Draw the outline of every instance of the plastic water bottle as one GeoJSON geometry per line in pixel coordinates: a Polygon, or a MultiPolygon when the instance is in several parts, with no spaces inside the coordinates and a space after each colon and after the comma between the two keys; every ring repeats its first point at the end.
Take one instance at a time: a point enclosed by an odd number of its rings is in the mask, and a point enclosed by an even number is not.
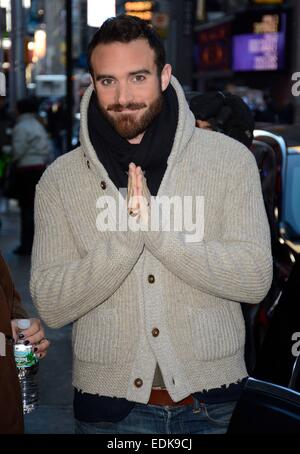
{"type": "MultiPolygon", "coordinates": [[[[26,414],[34,410],[38,405],[38,391],[37,374],[39,365],[37,356],[34,353],[32,345],[24,345],[25,340],[18,339],[14,347],[15,358],[21,389],[23,408],[23,413],[26,414]]],[[[30,327],[30,320],[26,319],[18,319],[17,324],[18,328],[22,330],[26,329],[30,327]]]]}

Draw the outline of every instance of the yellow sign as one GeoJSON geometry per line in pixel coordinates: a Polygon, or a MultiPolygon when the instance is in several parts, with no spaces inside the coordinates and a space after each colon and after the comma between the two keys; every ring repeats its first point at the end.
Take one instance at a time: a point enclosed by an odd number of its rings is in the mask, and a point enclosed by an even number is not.
{"type": "Polygon", "coordinates": [[[127,12],[125,13],[134,11],[135,12],[142,12],[152,10],[153,4],[153,2],[151,1],[140,1],[138,2],[126,2],[124,6],[125,6],[125,11],[127,12]]]}
{"type": "Polygon", "coordinates": [[[150,11],[139,12],[137,11],[132,11],[130,12],[126,12],[126,15],[138,17],[139,18],[146,21],[151,21],[153,13],[150,11]]]}
{"type": "Polygon", "coordinates": [[[263,15],[261,22],[255,22],[254,25],[254,33],[258,34],[267,33],[275,33],[279,31],[279,17],[278,15],[266,14],[267,15],[263,15]]]}

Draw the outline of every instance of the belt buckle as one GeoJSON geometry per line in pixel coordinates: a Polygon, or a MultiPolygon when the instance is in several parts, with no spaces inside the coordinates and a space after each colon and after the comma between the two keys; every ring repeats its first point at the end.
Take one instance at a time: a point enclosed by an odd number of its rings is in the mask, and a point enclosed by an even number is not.
{"type": "Polygon", "coordinates": [[[154,391],[154,395],[152,399],[150,397],[150,402],[152,401],[154,405],[167,406],[176,406],[176,405],[175,401],[174,403],[166,388],[158,387],[152,387],[152,391],[154,391]]]}

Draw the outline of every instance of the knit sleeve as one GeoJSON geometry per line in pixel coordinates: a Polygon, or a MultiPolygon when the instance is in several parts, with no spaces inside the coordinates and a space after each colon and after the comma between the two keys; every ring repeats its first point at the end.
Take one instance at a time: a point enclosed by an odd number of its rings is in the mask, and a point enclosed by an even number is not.
{"type": "Polygon", "coordinates": [[[51,186],[52,196],[39,185],[36,190],[35,209],[35,235],[32,256],[32,265],[30,287],[33,300],[43,320],[52,328],[58,328],[76,320],[106,300],[118,289],[137,261],[142,251],[143,247],[140,236],[134,233],[129,239],[125,234],[117,233],[105,241],[99,239],[94,248],[83,257],[79,255],[58,194],[53,197],[53,185],[51,186]]]}
{"type": "Polygon", "coordinates": [[[251,153],[243,153],[239,162],[232,172],[225,197],[224,213],[223,217],[215,222],[222,222],[223,235],[219,239],[208,241],[204,239],[198,242],[187,243],[184,232],[145,232],[145,245],[167,269],[191,286],[202,291],[221,298],[239,302],[258,304],[266,295],[272,282],[272,260],[269,227],[263,201],[259,176],[255,161],[251,153]]]}

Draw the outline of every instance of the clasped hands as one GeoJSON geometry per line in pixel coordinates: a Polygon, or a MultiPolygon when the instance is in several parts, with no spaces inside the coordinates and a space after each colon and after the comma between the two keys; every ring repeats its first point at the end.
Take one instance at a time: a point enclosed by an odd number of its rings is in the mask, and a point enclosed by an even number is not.
{"type": "Polygon", "coordinates": [[[148,223],[149,208],[150,204],[150,200],[151,196],[148,188],[146,182],[143,172],[140,166],[136,166],[134,163],[130,163],[129,167],[128,178],[127,206],[127,208],[130,216],[137,217],[138,222],[148,223]]]}

